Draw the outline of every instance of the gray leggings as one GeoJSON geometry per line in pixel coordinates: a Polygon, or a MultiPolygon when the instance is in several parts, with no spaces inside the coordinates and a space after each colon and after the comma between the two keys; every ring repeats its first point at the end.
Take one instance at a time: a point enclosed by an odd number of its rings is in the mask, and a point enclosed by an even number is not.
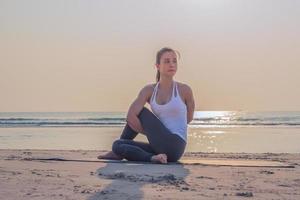
{"type": "Polygon", "coordinates": [[[186,142],[179,136],[169,131],[164,125],[150,110],[145,107],[144,106],[138,116],[144,130],[144,135],[148,138],[149,143],[142,142],[132,140],[137,136],[138,132],[134,131],[127,123],[119,139],[114,141],[112,148],[113,152],[118,155],[121,156],[130,161],[138,161],[151,162],[151,156],[162,153],[166,154],[168,162],[175,162],[180,159],[185,150],[186,142]]]}

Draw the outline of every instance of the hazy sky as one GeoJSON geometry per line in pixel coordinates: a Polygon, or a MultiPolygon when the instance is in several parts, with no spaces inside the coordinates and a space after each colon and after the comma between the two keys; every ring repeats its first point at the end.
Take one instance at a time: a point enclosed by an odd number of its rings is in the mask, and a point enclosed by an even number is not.
{"type": "Polygon", "coordinates": [[[0,112],[37,111],[127,111],[131,103],[145,84],[155,82],[156,69],[154,65],[156,52],[164,46],[172,47],[182,53],[175,80],[189,84],[193,90],[197,110],[300,110],[300,1],[294,0],[223,0],[125,0],[84,0],[80,1],[52,0],[47,1],[35,0],[0,0],[0,112]]]}

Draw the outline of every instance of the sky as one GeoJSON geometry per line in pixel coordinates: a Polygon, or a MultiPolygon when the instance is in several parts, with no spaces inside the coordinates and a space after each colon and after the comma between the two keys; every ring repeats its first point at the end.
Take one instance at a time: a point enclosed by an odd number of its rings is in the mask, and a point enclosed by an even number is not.
{"type": "Polygon", "coordinates": [[[294,0],[178,0],[118,0],[83,0],[79,1],[73,0],[29,0],[25,1],[9,0],[0,0],[0,112],[75,112],[82,111],[93,112],[101,111],[126,112],[141,90],[146,84],[155,83],[156,69],[154,64],[157,51],[164,47],[170,47],[179,51],[181,55],[174,80],[188,84],[192,89],[194,95],[196,110],[223,110],[268,111],[300,111],[300,1],[294,0]]]}

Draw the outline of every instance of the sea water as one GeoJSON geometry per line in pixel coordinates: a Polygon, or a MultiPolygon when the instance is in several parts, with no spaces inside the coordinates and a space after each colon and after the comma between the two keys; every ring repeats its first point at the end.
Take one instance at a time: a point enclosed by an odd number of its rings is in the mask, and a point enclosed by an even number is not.
{"type": "MultiPolygon", "coordinates": [[[[283,111],[269,112],[225,111],[195,111],[193,120],[188,126],[188,143],[185,151],[194,152],[236,152],[259,153],[267,152],[280,153],[300,153],[300,112],[296,111],[292,112],[283,111]]],[[[86,150],[110,150],[112,142],[119,137],[126,123],[126,113],[122,112],[0,112],[0,149],[56,149],[77,150],[81,149],[86,150]]],[[[147,142],[147,139],[144,135],[140,134],[134,139],[147,142]]]]}

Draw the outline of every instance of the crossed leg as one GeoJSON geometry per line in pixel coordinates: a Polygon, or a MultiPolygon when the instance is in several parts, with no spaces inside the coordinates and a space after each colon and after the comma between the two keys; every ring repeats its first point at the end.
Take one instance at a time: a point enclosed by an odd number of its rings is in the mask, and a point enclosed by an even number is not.
{"type": "Polygon", "coordinates": [[[126,158],[127,160],[138,161],[154,162],[165,163],[167,162],[167,154],[164,152],[169,152],[170,155],[174,157],[170,152],[174,152],[177,147],[171,147],[170,145],[166,145],[166,141],[174,141],[174,136],[151,111],[144,107],[138,116],[145,131],[144,136],[145,134],[150,144],[147,143],[134,141],[133,140],[138,133],[134,131],[127,123],[119,139],[115,141],[112,146],[113,151],[104,156],[108,157],[111,159],[121,159],[126,158]]]}

